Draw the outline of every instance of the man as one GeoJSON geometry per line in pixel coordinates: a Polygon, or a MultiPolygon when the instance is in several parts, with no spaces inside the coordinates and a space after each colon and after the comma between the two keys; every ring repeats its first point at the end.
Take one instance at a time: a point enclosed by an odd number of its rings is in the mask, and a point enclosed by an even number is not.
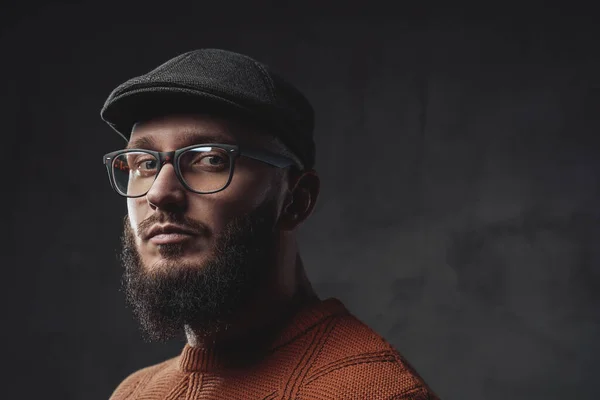
{"type": "Polygon", "coordinates": [[[128,141],[126,149],[107,154],[104,158],[112,188],[127,199],[128,214],[124,223],[122,258],[127,298],[149,339],[169,339],[183,332],[188,340],[179,356],[131,374],[114,390],[113,399],[438,399],[405,360],[387,342],[349,313],[338,299],[320,300],[309,283],[297,248],[295,232],[313,211],[319,192],[319,177],[314,169],[313,110],[306,98],[295,88],[264,65],[244,55],[221,50],[203,49],[179,55],[148,73],[125,82],[110,94],[100,116],[128,141]]]}

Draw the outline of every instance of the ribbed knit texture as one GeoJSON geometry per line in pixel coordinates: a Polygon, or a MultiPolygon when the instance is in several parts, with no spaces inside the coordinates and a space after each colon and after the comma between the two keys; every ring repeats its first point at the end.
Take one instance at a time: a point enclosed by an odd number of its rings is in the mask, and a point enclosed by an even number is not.
{"type": "Polygon", "coordinates": [[[218,400],[269,399],[311,400],[358,399],[389,400],[394,399],[439,400],[402,356],[385,340],[351,314],[338,299],[329,299],[300,310],[278,335],[265,355],[250,365],[233,367],[224,356],[210,349],[197,349],[186,344],[180,356],[141,370],[127,377],[113,393],[111,400],[139,399],[150,400],[166,399],[170,400],[213,399],[218,400]]]}

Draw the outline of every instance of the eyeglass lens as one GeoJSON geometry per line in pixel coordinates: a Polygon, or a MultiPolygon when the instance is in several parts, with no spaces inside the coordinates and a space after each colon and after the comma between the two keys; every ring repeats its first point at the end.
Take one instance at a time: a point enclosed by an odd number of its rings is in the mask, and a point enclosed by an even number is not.
{"type": "MultiPolygon", "coordinates": [[[[217,191],[223,189],[229,180],[231,169],[231,159],[228,153],[224,149],[208,146],[191,148],[180,154],[177,160],[182,179],[188,187],[197,192],[206,193],[217,191]]],[[[140,196],[146,194],[153,184],[159,170],[159,161],[154,155],[141,151],[128,151],[114,158],[112,165],[112,172],[115,184],[119,192],[127,196],[140,196]]]]}

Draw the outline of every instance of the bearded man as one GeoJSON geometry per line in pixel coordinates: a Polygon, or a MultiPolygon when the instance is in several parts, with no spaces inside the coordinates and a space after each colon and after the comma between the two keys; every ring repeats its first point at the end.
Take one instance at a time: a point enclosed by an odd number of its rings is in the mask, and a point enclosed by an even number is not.
{"type": "Polygon", "coordinates": [[[103,156],[112,188],[127,199],[128,214],[124,222],[122,257],[126,297],[149,339],[164,340],[184,334],[187,340],[179,356],[131,374],[115,390],[111,399],[438,399],[404,358],[385,340],[351,314],[337,298],[320,300],[309,282],[297,247],[296,230],[312,213],[319,194],[320,182],[315,168],[314,109],[301,92],[267,66],[247,56],[223,50],[201,49],[177,56],[145,74],[122,83],[110,94],[101,112],[102,119],[127,140],[127,147],[103,156]]]}

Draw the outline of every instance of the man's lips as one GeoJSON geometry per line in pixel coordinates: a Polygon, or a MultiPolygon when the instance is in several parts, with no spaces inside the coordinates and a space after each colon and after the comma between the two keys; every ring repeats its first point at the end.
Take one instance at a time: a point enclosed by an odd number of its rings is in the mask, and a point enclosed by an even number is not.
{"type": "Polygon", "coordinates": [[[188,234],[176,233],[171,233],[169,234],[160,234],[152,237],[149,241],[150,242],[157,245],[162,244],[167,244],[178,243],[190,239],[192,236],[188,234]]]}
{"type": "Polygon", "coordinates": [[[155,225],[144,235],[143,239],[154,244],[165,244],[182,242],[191,238],[192,237],[197,236],[197,233],[185,227],[168,223],[167,225],[155,225]]]}

